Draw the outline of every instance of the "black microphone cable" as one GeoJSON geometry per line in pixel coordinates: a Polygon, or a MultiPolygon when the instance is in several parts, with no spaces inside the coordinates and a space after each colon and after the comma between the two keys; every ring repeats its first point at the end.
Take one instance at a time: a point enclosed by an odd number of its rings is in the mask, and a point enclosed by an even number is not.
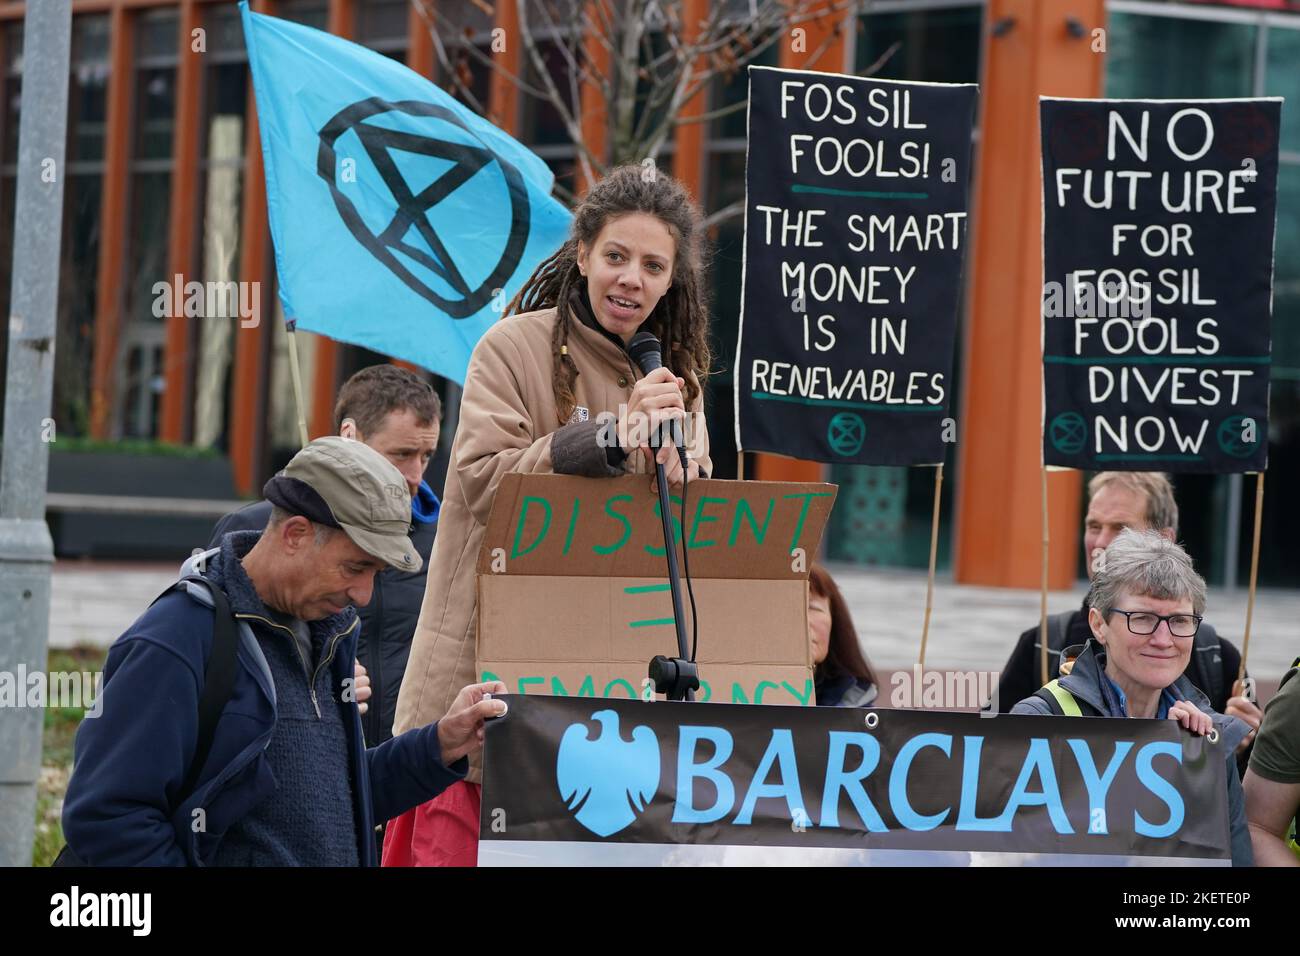
{"type": "MultiPolygon", "coordinates": [[[[687,454],[684,446],[677,448],[683,469],[681,513],[682,543],[682,568],[691,608],[692,630],[691,663],[696,663],[696,658],[698,643],[698,619],[691,575],[689,568],[689,540],[687,535],[686,510],[689,483],[687,454]]],[[[683,437],[686,429],[683,428],[683,437]]]]}
{"type": "MultiPolygon", "coordinates": [[[[689,569],[689,540],[687,536],[686,508],[689,481],[684,419],[682,425],[682,445],[675,445],[683,469],[680,520],[682,539],[682,568],[691,608],[692,628],[692,641],[690,662],[695,664],[698,646],[698,622],[696,604],[693,591],[693,583],[689,569]]],[[[662,365],[662,347],[657,337],[646,329],[635,335],[626,350],[645,375],[662,365]]],[[[673,430],[669,421],[669,433],[673,430]]]]}

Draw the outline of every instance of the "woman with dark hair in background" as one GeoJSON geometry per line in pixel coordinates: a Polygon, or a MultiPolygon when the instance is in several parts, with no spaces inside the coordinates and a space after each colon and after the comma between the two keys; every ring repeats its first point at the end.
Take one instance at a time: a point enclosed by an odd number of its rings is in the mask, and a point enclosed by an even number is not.
{"type": "Polygon", "coordinates": [[[828,571],[816,563],[809,574],[808,627],[815,673],[816,702],[818,706],[864,707],[872,705],[878,694],[875,675],[862,652],[846,602],[828,571]]]}

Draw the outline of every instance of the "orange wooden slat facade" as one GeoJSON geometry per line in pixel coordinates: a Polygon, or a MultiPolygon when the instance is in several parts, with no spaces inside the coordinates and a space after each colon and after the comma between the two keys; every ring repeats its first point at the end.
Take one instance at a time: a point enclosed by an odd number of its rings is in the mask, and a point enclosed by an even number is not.
{"type": "MultiPolygon", "coordinates": [[[[675,143],[672,171],[674,177],[684,184],[697,201],[702,199],[704,139],[708,124],[704,122],[690,122],[677,125],[674,133],[675,143]]],[[[683,25],[683,38],[688,44],[698,39],[700,23],[708,16],[708,0],[684,0],[681,16],[683,25]]],[[[680,118],[687,119],[703,115],[707,106],[707,89],[701,89],[690,99],[683,103],[679,113],[680,118]]],[[[696,67],[701,70],[708,68],[708,63],[701,63],[696,67]]]]}
{"type": "Polygon", "coordinates": [[[431,79],[435,77],[435,55],[432,37],[430,32],[431,26],[413,3],[410,10],[408,26],[408,51],[405,64],[419,74],[431,79]]]}
{"type": "Polygon", "coordinates": [[[127,204],[130,176],[132,94],[134,86],[133,52],[134,44],[134,15],[119,5],[111,13],[103,187],[99,222],[102,235],[110,238],[100,243],[98,253],[96,307],[92,369],[90,430],[94,439],[110,438],[116,361],[125,308],[125,239],[127,228],[127,204]]]}
{"type": "MultiPolygon", "coordinates": [[[[510,79],[493,70],[489,78],[488,119],[501,129],[513,136],[518,134],[519,112],[519,92],[510,79]]],[[[490,54],[509,74],[522,77],[524,67],[522,43],[519,39],[519,25],[517,7],[513,2],[498,2],[495,6],[495,29],[502,29],[505,42],[504,50],[490,54]]]]}
{"type": "MultiPolygon", "coordinates": [[[[229,451],[236,488],[243,495],[254,495],[266,445],[267,375],[270,322],[263,321],[253,328],[236,324],[229,435],[229,451]]],[[[272,275],[269,265],[269,231],[263,159],[254,92],[250,83],[247,93],[247,122],[241,227],[240,279],[244,282],[258,282],[261,293],[261,314],[267,316],[272,275]]],[[[275,13],[271,0],[252,0],[254,12],[275,13]]]]}
{"type": "MultiPolygon", "coordinates": [[[[602,163],[608,160],[608,104],[600,89],[588,80],[580,84],[579,95],[581,114],[579,118],[583,141],[590,153],[602,163]]],[[[608,77],[612,68],[612,60],[609,50],[595,38],[594,34],[589,34],[584,40],[584,50],[592,73],[608,77]]],[[[590,21],[598,24],[615,15],[610,9],[610,0],[590,0],[587,5],[590,21]],[[597,10],[597,5],[603,5],[605,10],[603,14],[597,10]]],[[[575,194],[580,196],[592,186],[584,172],[581,160],[577,159],[575,174],[575,194]]]]}
{"type": "MultiPolygon", "coordinates": [[[[1074,38],[1065,29],[1069,15],[1091,28],[1105,24],[1104,0],[1062,0],[1048,5],[1029,0],[990,0],[985,26],[981,143],[973,191],[972,238],[964,395],[958,446],[961,476],[956,488],[957,533],[954,544],[954,578],[963,583],[1037,588],[1041,578],[1041,413],[1042,403],[1041,320],[1041,178],[1038,117],[1038,95],[1093,97],[1101,95],[1103,57],[1091,51],[1089,37],[1074,38]],[[988,33],[990,25],[1008,18],[1011,28],[997,38],[988,33]]],[[[1080,473],[1070,472],[1049,475],[1050,587],[1067,588],[1075,580],[1080,534],[1080,473]]]]}

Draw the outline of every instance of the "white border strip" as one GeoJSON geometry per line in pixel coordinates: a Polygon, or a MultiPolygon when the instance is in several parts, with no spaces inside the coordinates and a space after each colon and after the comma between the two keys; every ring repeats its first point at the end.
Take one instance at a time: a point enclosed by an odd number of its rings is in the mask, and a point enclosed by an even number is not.
{"type": "Polygon", "coordinates": [[[479,867],[556,867],[780,866],[789,867],[941,866],[958,867],[1147,867],[1230,866],[1229,859],[1060,853],[1021,853],[821,847],[641,843],[569,841],[483,840],[479,843],[478,862],[479,867]]]}

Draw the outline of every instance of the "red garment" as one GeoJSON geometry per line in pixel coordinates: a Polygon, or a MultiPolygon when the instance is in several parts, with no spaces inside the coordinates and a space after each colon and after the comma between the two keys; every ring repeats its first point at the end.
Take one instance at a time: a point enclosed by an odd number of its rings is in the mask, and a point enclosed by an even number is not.
{"type": "Polygon", "coordinates": [[[473,867],[477,865],[481,795],[481,785],[458,780],[432,800],[416,807],[388,823],[382,853],[382,866],[412,866],[473,867]]]}

